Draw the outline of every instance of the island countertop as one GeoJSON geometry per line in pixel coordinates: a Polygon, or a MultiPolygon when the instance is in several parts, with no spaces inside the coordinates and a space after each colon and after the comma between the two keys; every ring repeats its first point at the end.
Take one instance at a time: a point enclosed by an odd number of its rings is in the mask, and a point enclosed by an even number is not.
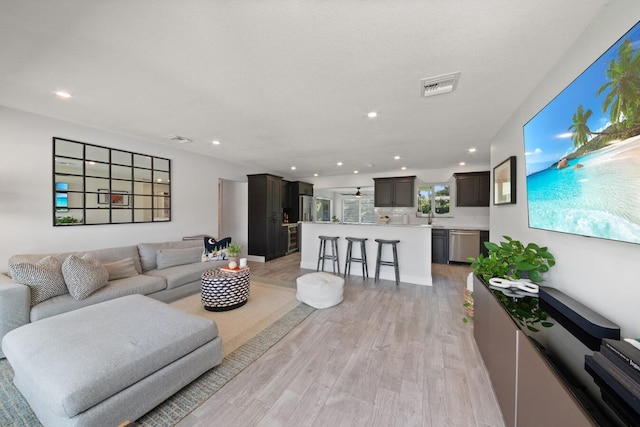
{"type": "MultiPolygon", "coordinates": [[[[301,248],[301,259],[300,268],[317,269],[318,254],[321,235],[332,236],[338,236],[338,249],[340,272],[344,274],[347,244],[346,237],[368,238],[365,244],[367,256],[367,265],[370,278],[374,278],[378,243],[374,239],[400,240],[397,246],[400,277],[400,282],[432,286],[431,265],[431,226],[414,224],[353,224],[331,223],[301,222],[302,233],[301,248]]],[[[380,279],[395,281],[394,268],[388,266],[381,266],[380,273],[380,279]]],[[[391,260],[393,255],[389,244],[383,246],[382,260],[391,260]]],[[[354,263],[351,268],[351,276],[361,275],[360,264],[354,263]]],[[[354,245],[353,256],[359,257],[360,251],[360,245],[354,245]]],[[[325,262],[325,271],[332,272],[331,262],[325,262]]]]}
{"type": "Polygon", "coordinates": [[[422,228],[443,229],[474,230],[478,230],[489,231],[489,225],[478,225],[460,224],[448,222],[445,224],[441,223],[433,224],[428,224],[414,223],[404,224],[395,222],[385,223],[380,222],[363,224],[335,222],[321,222],[299,221],[298,224],[321,224],[329,226],[354,226],[358,227],[363,226],[392,227],[422,228]]]}

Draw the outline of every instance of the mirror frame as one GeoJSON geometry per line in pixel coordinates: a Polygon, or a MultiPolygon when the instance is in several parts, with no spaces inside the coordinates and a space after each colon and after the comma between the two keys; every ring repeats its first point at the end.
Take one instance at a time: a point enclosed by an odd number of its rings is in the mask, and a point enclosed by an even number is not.
{"type": "Polygon", "coordinates": [[[53,226],[92,225],[134,223],[165,222],[171,221],[171,159],[85,143],[64,138],[52,137],[53,152],[52,169],[53,226]]]}

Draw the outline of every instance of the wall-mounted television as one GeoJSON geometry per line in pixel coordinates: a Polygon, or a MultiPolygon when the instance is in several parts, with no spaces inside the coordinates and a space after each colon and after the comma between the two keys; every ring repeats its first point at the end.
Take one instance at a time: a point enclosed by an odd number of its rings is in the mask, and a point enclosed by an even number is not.
{"type": "Polygon", "coordinates": [[[616,42],[524,126],[524,136],[529,227],[640,244],[640,21],[616,42]]]}

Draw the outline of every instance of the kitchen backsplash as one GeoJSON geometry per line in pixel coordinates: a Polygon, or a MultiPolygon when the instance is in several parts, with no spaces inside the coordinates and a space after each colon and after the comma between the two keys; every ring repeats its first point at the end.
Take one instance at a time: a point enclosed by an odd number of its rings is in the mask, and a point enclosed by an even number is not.
{"type": "MultiPolygon", "coordinates": [[[[476,226],[483,229],[488,229],[490,223],[489,208],[480,207],[464,208],[458,207],[453,209],[453,217],[437,217],[433,219],[433,225],[441,225],[445,227],[468,226],[476,226]]],[[[376,218],[386,215],[390,217],[389,223],[394,224],[403,224],[405,220],[405,214],[409,224],[428,224],[428,217],[416,217],[417,210],[414,208],[386,208],[376,207],[375,212],[376,218]]]]}

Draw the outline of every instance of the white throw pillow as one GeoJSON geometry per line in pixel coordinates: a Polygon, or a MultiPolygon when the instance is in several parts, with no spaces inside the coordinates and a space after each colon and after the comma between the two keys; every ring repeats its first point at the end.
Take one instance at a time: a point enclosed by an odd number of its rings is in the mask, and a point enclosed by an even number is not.
{"type": "Polygon", "coordinates": [[[108,282],[109,273],[103,265],[90,254],[86,254],[81,257],[74,255],[68,256],[62,264],[62,272],[68,289],[71,296],[77,300],[81,300],[86,298],[92,293],[105,286],[108,282]]]}
{"type": "Polygon", "coordinates": [[[23,262],[24,263],[9,264],[9,270],[12,278],[15,282],[29,286],[31,293],[31,298],[30,305],[32,307],[48,299],[68,292],[61,269],[61,263],[54,257],[48,256],[34,264],[23,262]]]}
{"type": "Polygon", "coordinates": [[[138,271],[136,270],[134,262],[132,258],[127,258],[121,260],[110,263],[105,263],[104,266],[108,272],[108,280],[110,281],[134,276],[138,275],[138,271]]]}

